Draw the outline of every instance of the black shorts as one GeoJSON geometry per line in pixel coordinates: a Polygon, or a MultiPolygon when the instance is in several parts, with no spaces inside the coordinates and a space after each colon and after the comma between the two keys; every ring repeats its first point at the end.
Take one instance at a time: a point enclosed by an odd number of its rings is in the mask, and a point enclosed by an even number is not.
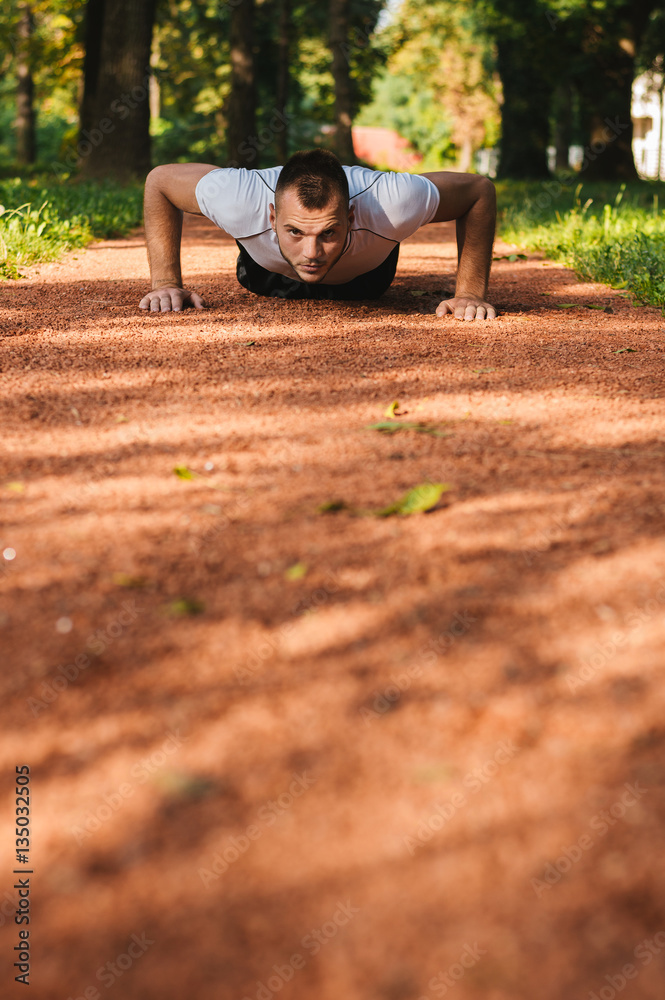
{"type": "Polygon", "coordinates": [[[238,242],[239,252],[236,272],[239,283],[248,290],[259,295],[292,299],[320,299],[351,300],[374,299],[380,297],[391,284],[395,274],[399,255],[399,244],[396,244],[388,256],[379,266],[347,282],[340,284],[308,284],[268,270],[257,264],[243,246],[238,242]]]}

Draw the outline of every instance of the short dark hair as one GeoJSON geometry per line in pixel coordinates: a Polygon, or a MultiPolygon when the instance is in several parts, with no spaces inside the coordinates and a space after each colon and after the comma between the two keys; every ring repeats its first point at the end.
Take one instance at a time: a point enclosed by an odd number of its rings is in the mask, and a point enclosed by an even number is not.
{"type": "Polygon", "coordinates": [[[282,169],[276,185],[275,194],[275,202],[276,208],[281,194],[287,189],[295,187],[301,204],[308,210],[324,208],[337,196],[342,198],[347,205],[349,201],[349,189],[347,177],[339,160],[331,151],[323,149],[315,149],[307,151],[298,151],[290,157],[282,169]]]}

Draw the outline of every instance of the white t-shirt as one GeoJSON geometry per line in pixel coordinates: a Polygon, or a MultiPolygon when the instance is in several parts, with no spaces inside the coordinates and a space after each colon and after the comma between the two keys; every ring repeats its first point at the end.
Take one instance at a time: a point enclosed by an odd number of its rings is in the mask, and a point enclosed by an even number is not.
{"type": "MultiPolygon", "coordinates": [[[[373,269],[383,262],[396,244],[407,238],[432,219],[438,209],[439,195],[437,188],[429,179],[419,175],[377,171],[359,166],[344,166],[350,190],[350,202],[355,208],[354,219],[344,252],[322,281],[323,284],[338,284],[346,282],[373,269]]],[[[218,168],[203,176],[196,186],[196,196],[201,213],[239,242],[256,262],[268,270],[293,278],[297,275],[281,254],[276,235],[270,226],[269,205],[274,203],[275,186],[282,167],[248,171],[244,168],[218,168]]]]}

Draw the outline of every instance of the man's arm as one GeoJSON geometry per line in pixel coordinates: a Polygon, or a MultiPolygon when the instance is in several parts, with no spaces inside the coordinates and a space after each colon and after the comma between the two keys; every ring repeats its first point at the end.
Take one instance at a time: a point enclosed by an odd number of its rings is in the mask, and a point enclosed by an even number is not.
{"type": "Polygon", "coordinates": [[[496,220],[496,195],[494,185],[488,178],[478,175],[441,171],[422,175],[433,182],[439,191],[440,203],[432,222],[456,221],[458,256],[458,266],[455,297],[441,302],[435,314],[443,317],[449,312],[458,319],[495,319],[496,309],[485,301],[491,264],[496,220]]]}
{"type": "Polygon", "coordinates": [[[195,193],[196,185],[201,178],[216,167],[208,164],[189,163],[158,166],[151,171],[146,180],[144,198],[144,220],[152,290],[140,301],[140,308],[152,311],[178,311],[190,304],[198,308],[204,308],[200,295],[183,289],[180,262],[180,252],[183,212],[201,215],[195,193]]]}

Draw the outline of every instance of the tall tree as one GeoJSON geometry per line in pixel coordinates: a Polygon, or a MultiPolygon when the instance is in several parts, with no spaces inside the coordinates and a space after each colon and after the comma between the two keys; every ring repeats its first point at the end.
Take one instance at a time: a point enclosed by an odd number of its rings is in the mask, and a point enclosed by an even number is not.
{"type": "Polygon", "coordinates": [[[31,45],[34,28],[33,12],[29,2],[19,3],[16,54],[16,68],[17,88],[15,129],[16,133],[16,156],[18,164],[23,165],[33,164],[36,159],[36,118],[34,102],[34,84],[32,66],[32,52],[31,45]]]}
{"type": "Polygon", "coordinates": [[[337,155],[344,164],[352,164],[356,161],[353,145],[352,130],[354,109],[353,93],[349,62],[346,54],[349,38],[350,17],[349,0],[329,0],[329,35],[332,58],[332,74],[334,82],[335,100],[335,142],[337,155]]]}
{"type": "Polygon", "coordinates": [[[631,113],[632,87],[636,72],[636,57],[646,31],[651,13],[657,5],[655,0],[605,0],[602,4],[587,7],[572,21],[578,25],[582,61],[576,84],[581,100],[581,113],[587,141],[585,176],[590,180],[628,180],[637,179],[632,150],[633,127],[631,113]]]}
{"type": "MultiPolygon", "coordinates": [[[[151,40],[155,13],[155,0],[104,0],[101,24],[101,40],[99,44],[99,63],[95,74],[92,64],[84,82],[91,90],[89,97],[83,98],[88,126],[81,129],[77,148],[80,159],[80,174],[90,177],[112,176],[120,179],[132,176],[143,176],[150,170],[149,93],[151,40]]],[[[92,16],[98,16],[98,0],[89,0],[92,16]]]]}
{"type": "Polygon", "coordinates": [[[492,45],[478,22],[473,3],[468,1],[433,0],[425,6],[418,0],[404,0],[387,35],[391,51],[386,76],[377,91],[382,90],[384,99],[402,94],[401,109],[395,108],[386,115],[385,105],[378,113],[383,116],[382,124],[391,124],[427,158],[432,170],[441,164],[431,161],[446,152],[448,160],[456,151],[457,167],[464,171],[472,169],[474,152],[485,144],[492,145],[498,132],[498,104],[492,45]]]}
{"type": "Polygon", "coordinates": [[[256,153],[248,141],[256,132],[256,76],[254,52],[254,0],[240,0],[231,9],[230,36],[231,91],[229,97],[227,113],[227,143],[230,161],[233,166],[255,167],[256,153]]]}
{"type": "Polygon", "coordinates": [[[495,41],[497,57],[496,64],[502,86],[500,159],[498,169],[498,176],[522,179],[536,179],[549,177],[547,150],[550,139],[550,111],[561,57],[559,40],[553,30],[547,0],[480,0],[478,7],[486,30],[495,41]]]}
{"type": "Polygon", "coordinates": [[[280,0],[280,10],[277,45],[277,64],[276,109],[283,119],[283,127],[276,135],[275,144],[276,156],[279,163],[283,164],[288,157],[288,129],[287,106],[290,86],[290,61],[292,33],[292,0],[280,0]]]}
{"type": "Polygon", "coordinates": [[[83,93],[79,110],[79,130],[90,130],[94,124],[94,117],[96,109],[98,82],[101,59],[101,50],[104,19],[105,0],[88,0],[86,7],[84,30],[83,93]]]}

